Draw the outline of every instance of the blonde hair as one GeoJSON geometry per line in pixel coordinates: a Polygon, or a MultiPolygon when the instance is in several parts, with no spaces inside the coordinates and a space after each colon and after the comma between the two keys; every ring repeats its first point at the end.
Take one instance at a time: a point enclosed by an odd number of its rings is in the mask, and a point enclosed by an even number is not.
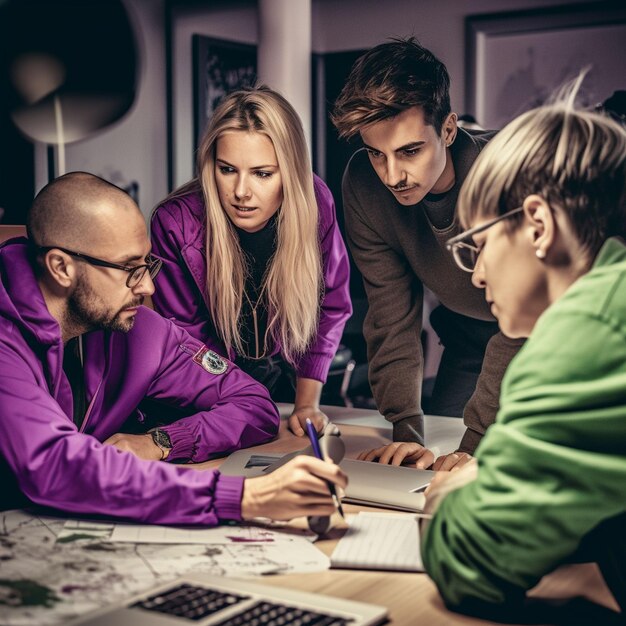
{"type": "MultiPolygon", "coordinates": [[[[457,206],[458,216],[462,226],[466,227],[478,217],[494,217],[522,205],[527,195],[538,194],[549,203],[565,212],[577,237],[585,250],[594,255],[608,237],[626,233],[626,130],[604,114],[575,108],[575,99],[585,73],[581,73],[578,78],[561,90],[555,102],[526,112],[511,122],[492,139],[475,162],[461,189],[457,206]]],[[[522,219],[521,214],[506,221],[511,228],[520,223],[522,219]]]]}
{"type": "Polygon", "coordinates": [[[268,310],[267,338],[280,344],[284,358],[292,364],[305,352],[317,330],[322,288],[322,264],[318,228],[318,208],[314,191],[312,170],[301,121],[292,106],[278,93],[263,85],[236,91],[228,95],[216,109],[205,131],[197,155],[197,177],[171,194],[168,199],[179,197],[193,191],[202,191],[206,210],[207,299],[211,316],[217,332],[229,351],[232,347],[240,354],[245,354],[240,335],[241,315],[246,277],[249,271],[235,228],[220,203],[215,176],[215,156],[217,140],[224,133],[232,130],[262,133],[270,139],[274,147],[283,184],[283,202],[277,214],[277,246],[264,278],[263,292],[268,310]]]}

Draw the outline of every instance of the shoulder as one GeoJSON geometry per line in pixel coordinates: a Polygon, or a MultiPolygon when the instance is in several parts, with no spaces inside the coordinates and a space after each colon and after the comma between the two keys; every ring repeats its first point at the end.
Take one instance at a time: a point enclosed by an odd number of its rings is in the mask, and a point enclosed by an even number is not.
{"type": "Polygon", "coordinates": [[[165,348],[171,344],[183,344],[188,342],[191,338],[186,331],[173,322],[173,321],[162,316],[153,309],[146,306],[140,306],[137,311],[135,322],[131,330],[127,333],[113,333],[117,336],[122,335],[129,344],[143,345],[143,349],[157,353],[161,353],[165,348]]]}
{"type": "Polygon", "coordinates": [[[503,399],[525,395],[527,391],[535,398],[541,389],[548,395],[561,385],[568,386],[572,395],[585,393],[585,385],[589,385],[593,393],[597,393],[594,384],[609,385],[612,376],[623,377],[626,373],[626,362],[623,358],[623,346],[626,339],[626,267],[623,263],[620,272],[593,271],[576,282],[563,297],[546,310],[537,322],[530,337],[505,374],[503,385],[503,399]]]}
{"type": "Polygon", "coordinates": [[[366,181],[370,179],[377,182],[378,178],[372,167],[365,149],[361,148],[354,153],[347,164],[344,176],[344,181],[366,181]]]}
{"type": "Polygon", "coordinates": [[[459,128],[458,132],[466,135],[475,148],[480,152],[487,144],[497,134],[498,130],[471,130],[459,128]]]}
{"type": "Polygon", "coordinates": [[[321,212],[329,208],[334,209],[334,199],[332,193],[323,179],[314,173],[313,176],[313,182],[315,197],[319,208],[321,212]]]}
{"type": "Polygon", "coordinates": [[[154,211],[151,218],[152,222],[158,221],[163,224],[174,223],[181,225],[188,223],[204,223],[205,213],[204,201],[201,192],[193,191],[183,195],[167,200],[158,206],[154,211]]]}
{"type": "Polygon", "coordinates": [[[387,206],[392,198],[391,194],[387,190],[374,170],[365,149],[359,149],[351,156],[343,176],[342,187],[344,198],[344,211],[348,210],[354,204],[358,205],[363,209],[372,205],[378,206],[382,205],[387,206]]]}
{"type": "Polygon", "coordinates": [[[190,243],[198,238],[203,239],[205,230],[205,210],[203,197],[200,192],[193,191],[184,195],[167,200],[156,208],[151,217],[151,229],[153,240],[161,238],[166,232],[178,239],[182,237],[183,241],[190,243]]]}
{"type": "Polygon", "coordinates": [[[324,181],[317,175],[313,173],[313,180],[315,196],[318,209],[319,230],[322,235],[329,229],[336,220],[336,212],[334,199],[332,193],[324,181]]]}

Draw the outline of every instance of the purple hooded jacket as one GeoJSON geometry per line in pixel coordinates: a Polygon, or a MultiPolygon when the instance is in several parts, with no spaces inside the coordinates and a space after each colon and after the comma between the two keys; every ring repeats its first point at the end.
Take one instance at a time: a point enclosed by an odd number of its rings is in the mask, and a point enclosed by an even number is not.
{"type": "Polygon", "coordinates": [[[101,442],[118,431],[144,397],[187,409],[191,415],[165,427],[174,445],[168,460],[182,459],[203,461],[212,455],[260,443],[276,435],[280,417],[265,388],[227,361],[224,374],[209,373],[205,347],[177,326],[145,307],[140,307],[131,332],[94,331],[83,335],[84,369],[88,409],[79,430],[73,422],[73,400],[70,386],[63,369],[63,345],[59,324],[49,313],[28,258],[26,238],[8,240],[0,249],[0,481],[14,491],[16,485],[32,502],[72,512],[107,515],[159,524],[216,524],[223,519],[239,520],[243,478],[222,476],[218,471],[196,471],[166,462],[146,461],[101,442]]]}
{"type": "MultiPolygon", "coordinates": [[[[162,269],[156,281],[156,292],[153,297],[155,309],[173,321],[219,354],[226,355],[226,351],[213,326],[206,298],[206,259],[205,252],[206,230],[206,211],[201,194],[191,193],[183,197],[171,200],[156,209],[151,223],[152,253],[163,260],[162,269]]],[[[345,323],[352,312],[349,290],[349,264],[346,248],[337,223],[333,197],[325,183],[314,175],[314,188],[319,211],[319,238],[323,261],[324,291],[317,333],[309,348],[296,365],[297,376],[325,382],[331,363],[339,344],[345,323]]],[[[280,345],[274,345],[271,352],[272,356],[280,351],[280,345]]],[[[234,360],[234,352],[227,356],[234,360]]]]}

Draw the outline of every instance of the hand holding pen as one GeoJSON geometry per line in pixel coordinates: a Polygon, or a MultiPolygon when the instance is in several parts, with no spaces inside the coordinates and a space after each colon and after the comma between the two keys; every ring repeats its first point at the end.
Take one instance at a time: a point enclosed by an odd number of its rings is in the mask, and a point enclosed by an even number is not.
{"type": "MultiPolygon", "coordinates": [[[[307,417],[306,422],[306,430],[312,446],[315,457],[321,460],[324,460],[320,447],[316,430],[311,421],[307,417]]],[[[328,487],[336,509],[345,520],[345,516],[339,499],[334,484],[327,481],[328,487]]]]}

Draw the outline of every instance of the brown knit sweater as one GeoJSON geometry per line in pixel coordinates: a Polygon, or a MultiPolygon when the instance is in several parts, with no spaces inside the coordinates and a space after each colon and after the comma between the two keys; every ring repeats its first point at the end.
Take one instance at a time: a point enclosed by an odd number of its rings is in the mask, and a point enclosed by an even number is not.
{"type": "MultiPolygon", "coordinates": [[[[454,218],[459,189],[476,157],[494,133],[490,132],[469,133],[460,129],[451,150],[455,173],[455,184],[449,192],[423,201],[412,207],[400,205],[375,173],[364,150],[357,151],[350,160],[343,178],[343,200],[348,243],[356,263],[363,276],[369,306],[364,325],[364,334],[367,341],[370,384],[379,410],[393,425],[393,440],[423,442],[423,415],[420,402],[423,371],[423,356],[420,338],[422,325],[423,285],[427,286],[447,308],[466,316],[483,320],[494,320],[482,292],[471,284],[471,275],[459,269],[444,244],[460,230],[454,218]]],[[[505,338],[500,332],[490,340],[486,358],[495,354],[494,367],[483,367],[475,392],[465,409],[466,423],[472,432],[463,441],[463,451],[472,451],[477,443],[472,433],[482,433],[495,419],[500,382],[506,366],[521,344],[505,338]]]]}

